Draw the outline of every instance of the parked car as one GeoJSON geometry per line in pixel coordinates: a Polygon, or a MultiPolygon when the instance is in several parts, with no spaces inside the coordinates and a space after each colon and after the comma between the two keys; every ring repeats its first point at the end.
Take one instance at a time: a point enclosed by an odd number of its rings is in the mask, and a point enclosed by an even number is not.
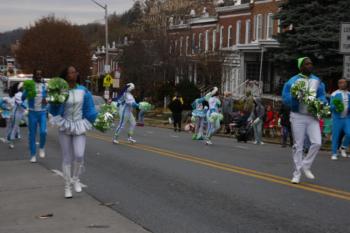
{"type": "Polygon", "coordinates": [[[103,97],[99,96],[93,95],[93,99],[96,110],[97,111],[99,112],[102,105],[106,103],[106,101],[103,97]]]}

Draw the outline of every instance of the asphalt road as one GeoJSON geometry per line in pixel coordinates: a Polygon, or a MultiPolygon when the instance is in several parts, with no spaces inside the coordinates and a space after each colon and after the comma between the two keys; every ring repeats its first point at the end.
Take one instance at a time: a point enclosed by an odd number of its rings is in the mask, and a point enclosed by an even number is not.
{"type": "MultiPolygon", "coordinates": [[[[321,152],[312,169],[316,177],[315,182],[303,179],[301,184],[295,186],[289,182],[292,171],[291,149],[269,144],[259,146],[248,143],[236,143],[234,139],[222,138],[213,138],[213,146],[206,146],[201,142],[191,140],[191,135],[184,133],[175,133],[167,129],[145,127],[136,129],[137,144],[129,144],[113,145],[109,134],[94,132],[89,134],[86,150],[86,170],[81,181],[88,186],[85,191],[103,203],[108,203],[116,211],[152,232],[159,233],[280,233],[345,233],[350,232],[350,160],[331,161],[326,152],[321,152]]],[[[47,143],[47,158],[39,162],[48,169],[60,169],[61,158],[56,129],[50,128],[47,143]]],[[[21,140],[11,152],[6,145],[0,145],[0,160],[29,159],[25,140],[21,140]]]]}

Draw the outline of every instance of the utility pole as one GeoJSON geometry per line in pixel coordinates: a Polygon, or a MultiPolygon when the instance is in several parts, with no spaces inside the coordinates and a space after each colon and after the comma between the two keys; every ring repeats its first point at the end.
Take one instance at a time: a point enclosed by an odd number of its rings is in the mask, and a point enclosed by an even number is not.
{"type": "Polygon", "coordinates": [[[107,4],[103,5],[100,3],[94,0],[90,0],[94,3],[103,9],[104,9],[105,13],[105,68],[107,64],[108,66],[109,64],[109,54],[108,47],[109,49],[108,38],[108,8],[107,4]]]}

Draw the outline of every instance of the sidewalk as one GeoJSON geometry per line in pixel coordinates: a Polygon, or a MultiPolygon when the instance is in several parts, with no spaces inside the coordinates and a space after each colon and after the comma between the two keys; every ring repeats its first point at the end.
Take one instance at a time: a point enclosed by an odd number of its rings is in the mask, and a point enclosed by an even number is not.
{"type": "Polygon", "coordinates": [[[60,233],[64,232],[71,233],[144,233],[148,232],[141,227],[123,217],[108,207],[100,205],[100,203],[85,193],[76,194],[73,199],[64,199],[63,194],[63,181],[61,177],[47,170],[38,164],[31,164],[27,161],[0,161],[0,233],[60,233]],[[44,219],[38,217],[52,213],[52,217],[44,219]]]}

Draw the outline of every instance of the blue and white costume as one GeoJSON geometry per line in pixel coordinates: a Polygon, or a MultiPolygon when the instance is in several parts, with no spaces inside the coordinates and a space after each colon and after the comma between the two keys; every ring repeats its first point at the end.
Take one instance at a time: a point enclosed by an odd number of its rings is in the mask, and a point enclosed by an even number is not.
{"type": "Polygon", "coordinates": [[[6,135],[5,137],[1,139],[3,142],[8,142],[10,133],[11,133],[11,117],[13,112],[14,104],[14,99],[9,97],[2,97],[4,98],[0,98],[0,109],[2,118],[5,119],[6,123],[6,135]]]}
{"type": "Polygon", "coordinates": [[[36,140],[37,126],[39,125],[40,142],[39,147],[40,148],[39,153],[40,157],[45,157],[45,153],[44,149],[46,141],[47,127],[47,106],[45,100],[47,96],[47,92],[45,84],[40,82],[40,83],[36,82],[35,84],[36,92],[36,96],[33,98],[27,98],[27,93],[28,92],[24,91],[22,97],[22,101],[27,100],[29,112],[28,115],[29,139],[29,145],[30,151],[31,161],[36,161],[36,140]]]}
{"type": "Polygon", "coordinates": [[[205,105],[204,107],[204,102],[206,101],[208,102],[210,98],[213,94],[213,92],[208,93],[208,94],[201,98],[196,99],[192,104],[193,109],[195,109],[192,112],[192,118],[194,119],[195,127],[195,132],[192,138],[194,140],[203,140],[204,133],[203,132],[206,120],[207,113],[208,109],[205,105]]]}
{"type": "Polygon", "coordinates": [[[134,84],[130,83],[126,85],[126,86],[121,92],[114,100],[113,98],[113,102],[115,102],[119,108],[119,123],[116,129],[113,142],[118,145],[118,139],[120,135],[121,132],[125,126],[125,125],[128,121],[130,125],[128,133],[128,140],[131,144],[136,142],[133,138],[134,130],[136,125],[136,121],[134,116],[133,115],[133,110],[134,108],[138,108],[139,106],[136,102],[134,97],[133,96],[130,92],[135,88],[134,84]]]}
{"type": "MultiPolygon", "coordinates": [[[[7,138],[8,141],[12,142],[13,140],[21,138],[20,131],[20,124],[22,121],[24,117],[27,107],[24,101],[22,101],[22,92],[20,91],[18,92],[17,92],[13,98],[14,105],[13,112],[12,112],[9,126],[9,130],[7,138]]],[[[14,146],[11,142],[10,144],[10,148],[13,148],[14,146]]]]}
{"type": "Polygon", "coordinates": [[[81,187],[79,177],[83,169],[84,157],[86,141],[86,132],[91,129],[97,116],[92,96],[90,92],[83,86],[77,85],[76,88],[69,90],[69,98],[64,104],[58,105],[49,105],[49,111],[53,116],[50,122],[51,123],[59,128],[59,139],[61,147],[63,160],[62,164],[62,168],[65,180],[65,197],[71,197],[71,186],[72,180],[76,192],[81,192],[81,187]],[[71,180],[71,172],[72,162],[74,162],[73,172],[73,176],[71,180]]]}
{"type": "MultiPolygon", "coordinates": [[[[302,168],[305,174],[311,174],[310,169],[319,151],[322,142],[319,121],[309,113],[306,105],[299,102],[299,100],[293,97],[291,91],[292,85],[298,82],[304,81],[308,89],[316,92],[316,98],[323,102],[325,104],[327,104],[325,89],[325,86],[319,78],[312,74],[308,77],[300,74],[294,76],[284,85],[282,97],[284,103],[291,108],[290,120],[291,122],[294,141],[293,152],[293,157],[295,168],[292,183],[299,183],[301,172],[302,168]],[[305,138],[306,137],[310,138],[311,145],[308,153],[304,159],[303,156],[303,150],[305,138]]],[[[309,175],[308,177],[313,177],[309,175]]]]}
{"type": "Polygon", "coordinates": [[[221,106],[221,102],[217,96],[213,96],[214,95],[217,93],[218,89],[217,87],[214,87],[213,92],[212,90],[211,95],[212,95],[208,100],[209,108],[207,112],[207,120],[208,124],[207,131],[206,140],[207,138],[206,144],[208,145],[212,144],[211,139],[211,138],[220,128],[220,119],[217,118],[214,122],[211,122],[210,118],[211,118],[213,114],[219,114],[219,107],[221,106]]]}
{"type": "Polygon", "coordinates": [[[207,108],[205,108],[204,104],[205,98],[203,97],[195,100],[192,104],[193,109],[195,109],[192,112],[192,118],[194,122],[195,126],[195,130],[194,134],[192,138],[194,140],[203,140],[203,134],[205,117],[206,117],[207,108]]]}
{"type": "Polygon", "coordinates": [[[350,112],[349,114],[350,106],[350,92],[343,90],[337,90],[331,94],[331,99],[330,103],[332,114],[332,155],[337,159],[337,149],[340,147],[339,142],[342,131],[345,133],[345,138],[342,145],[341,144],[340,150],[343,156],[347,157],[346,153],[346,149],[350,143],[350,112]],[[336,108],[333,102],[336,99],[340,100],[343,104],[344,108],[343,112],[340,113],[336,111],[336,108]]]}

